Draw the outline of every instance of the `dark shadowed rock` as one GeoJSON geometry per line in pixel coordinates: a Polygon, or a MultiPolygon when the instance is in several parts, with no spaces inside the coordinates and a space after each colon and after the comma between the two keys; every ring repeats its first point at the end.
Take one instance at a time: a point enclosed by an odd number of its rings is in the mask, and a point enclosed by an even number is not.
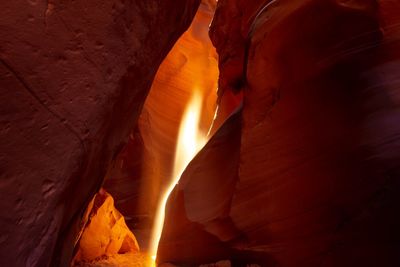
{"type": "Polygon", "coordinates": [[[0,266],[48,266],[52,258],[54,266],[68,266],[72,253],[72,249],[80,215],[88,202],[100,186],[109,163],[119,150],[136,122],[158,66],[182,32],[188,27],[200,1],[195,0],[183,1],[57,1],[32,0],[28,1],[3,1],[0,5],[0,89],[1,138],[0,223],[0,266]]]}
{"type": "MultiPolygon", "coordinates": [[[[399,10],[399,3],[383,1],[284,1],[266,2],[265,9],[253,4],[253,23],[249,26],[246,20],[235,28],[237,32],[248,28],[246,47],[233,47],[229,40],[221,40],[217,33],[230,25],[226,20],[215,18],[212,36],[218,51],[225,53],[219,58],[229,58],[238,53],[245,53],[242,77],[244,84],[244,100],[239,175],[239,181],[232,203],[230,215],[237,228],[248,236],[249,244],[246,250],[263,252],[274,258],[280,266],[393,266],[400,265],[398,254],[400,235],[399,227],[400,217],[395,210],[399,203],[400,142],[399,53],[399,16],[394,13],[399,10]]],[[[241,1],[218,1],[217,15],[246,17],[246,12],[232,12],[232,5],[240,5],[241,1]]],[[[224,64],[220,64],[223,73],[224,64]]]]}

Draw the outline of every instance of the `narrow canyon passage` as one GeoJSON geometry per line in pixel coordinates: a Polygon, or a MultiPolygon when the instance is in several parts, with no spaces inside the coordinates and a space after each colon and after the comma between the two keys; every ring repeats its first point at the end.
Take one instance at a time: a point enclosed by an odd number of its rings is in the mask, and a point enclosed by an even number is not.
{"type": "MultiPolygon", "coordinates": [[[[114,210],[113,213],[121,211],[126,221],[119,234],[114,233],[115,226],[101,223],[94,229],[90,229],[100,218],[99,211],[95,211],[90,204],[86,223],[88,230],[83,230],[83,235],[77,243],[78,251],[73,262],[72,266],[100,266],[107,264],[113,266],[143,264],[151,264],[149,258],[156,259],[157,250],[164,224],[165,208],[168,197],[175,187],[185,168],[197,152],[201,149],[227,116],[240,102],[240,96],[235,96],[218,111],[217,101],[218,75],[218,58],[208,34],[209,27],[216,7],[216,2],[202,2],[190,27],[179,39],[160,66],[144,105],[137,129],[131,135],[130,140],[107,175],[103,188],[110,193],[103,192],[109,199],[113,196],[119,211],[114,210]],[[124,239],[132,239],[128,227],[133,228],[134,238],[129,247],[124,239]],[[129,168],[133,159],[141,157],[136,167],[129,168]],[[137,254],[137,260],[132,260],[136,257],[132,254],[137,254]],[[133,155],[138,151],[140,155],[133,155]],[[115,248],[110,251],[110,246],[115,248]],[[135,139],[140,139],[140,143],[135,139]]],[[[108,216],[102,220],[109,221],[108,216]]],[[[111,205],[108,209],[114,209],[111,205]]]]}
{"type": "Polygon", "coordinates": [[[355,267],[400,267],[400,122],[400,0],[164,0],[96,0],[74,1],[17,0],[0,2],[0,266],[14,267],[117,267],[355,267]]]}

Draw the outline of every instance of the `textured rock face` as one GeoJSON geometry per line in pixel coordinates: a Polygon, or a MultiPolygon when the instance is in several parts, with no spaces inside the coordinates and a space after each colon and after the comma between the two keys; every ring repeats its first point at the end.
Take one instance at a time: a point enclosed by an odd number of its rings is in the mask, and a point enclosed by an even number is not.
{"type": "Polygon", "coordinates": [[[81,262],[89,262],[105,256],[111,256],[119,254],[131,253],[135,253],[139,252],[139,246],[133,233],[129,230],[121,213],[115,208],[112,196],[102,189],[101,189],[90,203],[84,217],[84,226],[77,246],[78,250],[74,259],[74,266],[79,264],[81,262]]]}
{"type": "MultiPolygon", "coordinates": [[[[332,266],[399,266],[400,219],[397,210],[400,202],[399,167],[400,158],[399,25],[400,6],[398,1],[281,0],[269,1],[220,0],[211,31],[211,36],[219,54],[220,77],[219,92],[222,114],[217,120],[219,125],[244,96],[243,110],[229,119],[188,167],[169,201],[165,226],[158,257],[159,261],[193,265],[231,258],[233,265],[253,262],[265,266],[327,267],[332,266]]],[[[182,31],[188,26],[199,1],[49,1],[32,0],[28,1],[4,1],[0,5],[0,112],[1,116],[0,183],[0,266],[49,266],[64,266],[69,264],[82,210],[99,188],[110,161],[116,156],[136,122],[158,65],[182,31]]],[[[120,205],[132,215],[151,211],[154,204],[149,203],[140,210],[127,203],[145,203],[147,195],[155,202],[154,196],[143,190],[138,197],[130,193],[137,188],[136,178],[123,175],[136,172],[144,159],[150,169],[149,173],[158,177],[168,176],[176,134],[165,123],[170,117],[176,130],[183,105],[171,105],[173,99],[184,102],[191,88],[187,79],[199,68],[187,68],[188,53],[195,47],[203,48],[210,67],[215,71],[215,59],[210,46],[195,42],[205,32],[194,29],[157,79],[141,120],[142,137],[135,130],[131,136],[132,143],[118,157],[124,180],[107,180],[108,187],[114,187],[120,205]],[[163,82],[180,84],[174,90],[164,91],[163,82]],[[144,157],[141,137],[151,141],[144,157]]],[[[118,256],[105,258],[102,266],[110,266],[122,260],[132,262],[131,255],[121,260],[118,256]]],[[[211,79],[199,79],[211,91],[216,83],[211,79]]],[[[212,113],[204,112],[204,120],[211,120],[212,113]]],[[[207,106],[211,108],[216,98],[210,98],[207,106]]],[[[208,16],[199,18],[204,25],[208,16]]]]}
{"type": "Polygon", "coordinates": [[[142,191],[143,175],[143,170],[144,146],[142,137],[137,126],[129,136],[127,143],[119,153],[116,159],[108,170],[103,186],[114,198],[116,207],[122,212],[129,227],[137,229],[139,227],[137,224],[142,222],[146,222],[147,216],[142,215],[148,213],[148,206],[142,204],[141,198],[147,197],[142,191]]]}
{"type": "Polygon", "coordinates": [[[53,266],[68,265],[72,252],[72,248],[80,213],[100,186],[109,162],[134,126],[158,66],[177,38],[188,26],[199,3],[195,0],[183,1],[51,1],[34,0],[30,1],[3,1],[0,5],[0,89],[1,138],[0,163],[1,174],[0,187],[1,228],[0,239],[0,266],[47,266],[53,257],[53,266]]]}
{"type": "Polygon", "coordinates": [[[141,193],[148,198],[142,200],[142,206],[148,206],[151,213],[155,211],[158,202],[158,198],[172,178],[175,151],[180,124],[187,104],[195,90],[204,98],[204,104],[201,111],[201,129],[206,133],[211,124],[214,116],[216,106],[218,73],[217,58],[215,51],[208,36],[208,26],[211,21],[215,6],[211,6],[203,1],[188,31],[184,33],[172,49],[160,67],[144,106],[139,122],[139,126],[145,148],[143,164],[143,179],[148,183],[143,185],[144,192],[141,193]]]}
{"type": "MultiPolygon", "coordinates": [[[[244,102],[242,115],[241,142],[236,146],[240,154],[237,163],[238,177],[228,215],[219,209],[219,214],[229,218],[236,229],[244,235],[223,244],[211,240],[202,241],[205,247],[219,243],[226,253],[220,259],[241,255],[250,259],[256,256],[263,258],[272,266],[399,266],[400,216],[398,212],[400,189],[400,134],[399,33],[399,4],[395,1],[271,1],[250,3],[220,0],[211,30],[211,35],[220,57],[220,90],[243,90],[244,102]],[[237,247],[241,252],[228,250],[237,247]]],[[[208,172],[209,158],[196,157],[184,173],[194,180],[196,194],[186,195],[182,184],[177,187],[183,191],[182,197],[172,196],[169,203],[169,214],[184,214],[184,220],[224,242],[224,234],[206,225],[216,205],[197,206],[210,194],[210,188],[201,183],[208,175],[195,175],[208,172]]],[[[185,234],[187,230],[167,215],[166,229],[162,241],[166,247],[175,241],[176,247],[191,244],[185,234]]],[[[193,262],[196,258],[187,251],[183,255],[175,254],[174,262],[193,262]]],[[[220,189],[232,176],[216,175],[212,185],[220,189]]],[[[206,154],[211,147],[212,140],[199,155],[206,154]]],[[[232,163],[222,162],[218,167],[222,169],[232,163]]],[[[211,249],[204,257],[213,255],[211,249]]]]}
{"type": "Polygon", "coordinates": [[[150,256],[140,251],[139,245],[134,235],[128,227],[122,214],[115,208],[113,197],[102,188],[89,204],[82,221],[82,231],[80,235],[79,241],[76,247],[77,251],[70,266],[79,267],[104,267],[108,266],[113,267],[154,267],[154,262],[150,256]]]}
{"type": "Polygon", "coordinates": [[[245,232],[255,248],[264,247],[265,252],[283,266],[394,266],[399,264],[397,253],[400,247],[391,243],[400,239],[400,230],[394,226],[400,222],[400,216],[393,211],[399,203],[400,153],[399,125],[400,117],[399,85],[397,81],[400,74],[396,69],[400,61],[387,44],[399,48],[399,42],[379,27],[394,27],[380,22],[378,14],[386,9],[385,3],[381,0],[379,8],[374,1],[345,2],[337,1],[300,1],[296,3],[278,2],[270,6],[257,20],[248,53],[247,84],[243,114],[243,128],[241,149],[240,180],[232,205],[231,215],[237,227],[245,232]],[[272,246],[280,249],[271,251],[272,246]]]}
{"type": "MultiPolygon", "coordinates": [[[[137,231],[135,233],[142,247],[146,249],[153,218],[156,210],[159,198],[171,179],[178,133],[183,113],[190,98],[196,89],[205,101],[201,113],[201,128],[206,133],[213,119],[216,107],[218,72],[218,62],[215,50],[208,36],[208,26],[212,19],[216,3],[212,1],[203,1],[190,27],[179,39],[160,66],[156,75],[149,94],[144,105],[139,121],[138,127],[131,135],[128,143],[120,153],[116,162],[107,175],[104,188],[112,194],[115,199],[117,208],[126,216],[128,225],[137,231]]],[[[221,118],[226,115],[220,113],[221,118]]]]}
{"type": "Polygon", "coordinates": [[[73,267],[150,267],[154,266],[154,263],[150,257],[142,253],[126,253],[124,254],[118,254],[104,257],[96,261],[90,262],[85,262],[73,267]]]}
{"type": "Polygon", "coordinates": [[[244,0],[236,0],[231,2],[225,1],[219,1],[217,9],[210,30],[210,37],[217,50],[219,57],[219,67],[220,71],[219,84],[219,94],[221,98],[230,91],[236,92],[241,90],[243,85],[243,69],[247,38],[250,25],[254,19],[257,11],[267,1],[263,0],[255,0],[250,3],[244,0]]]}

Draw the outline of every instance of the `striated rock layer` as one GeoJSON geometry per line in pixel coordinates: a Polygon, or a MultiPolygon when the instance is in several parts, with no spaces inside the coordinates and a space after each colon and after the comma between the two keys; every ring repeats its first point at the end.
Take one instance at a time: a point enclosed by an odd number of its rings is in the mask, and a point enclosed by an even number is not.
{"type": "Polygon", "coordinates": [[[391,46],[400,48],[399,38],[390,34],[394,25],[387,25],[379,16],[389,8],[386,1],[303,1],[293,2],[277,1],[269,6],[257,19],[252,30],[247,61],[247,83],[244,95],[243,125],[239,182],[232,204],[231,216],[237,227],[243,231],[252,242],[249,249],[262,249],[282,266],[395,266],[400,264],[398,256],[400,231],[395,225],[400,224],[400,215],[394,212],[399,203],[400,183],[400,116],[399,57],[391,51],[391,46]]]}
{"type": "Polygon", "coordinates": [[[188,27],[199,4],[198,0],[180,1],[126,1],[122,0],[102,1],[58,1],[31,0],[27,1],[1,1],[0,6],[0,90],[1,97],[0,160],[1,177],[0,182],[0,227],[0,266],[48,266],[52,261],[52,266],[64,266],[69,265],[79,219],[86,205],[100,187],[109,162],[117,153],[135,124],[159,64],[182,32],[188,27]]]}
{"type": "MultiPolygon", "coordinates": [[[[154,215],[160,196],[172,178],[175,150],[180,125],[186,106],[194,91],[197,91],[204,101],[201,112],[201,130],[207,133],[213,120],[217,104],[218,61],[215,50],[208,36],[208,30],[216,5],[214,0],[202,2],[190,27],[179,39],[160,66],[155,78],[139,119],[139,125],[131,134],[128,143],[121,152],[107,175],[104,188],[112,194],[116,201],[116,206],[126,217],[128,225],[133,229],[138,230],[137,237],[141,246],[145,249],[148,241],[154,215]]],[[[226,117],[226,113],[220,112],[219,117],[226,117]]],[[[219,127],[217,122],[215,128],[219,127]]]]}
{"type": "MultiPolygon", "coordinates": [[[[184,172],[192,182],[176,187],[183,193],[181,197],[171,196],[169,203],[168,214],[184,214],[179,219],[217,238],[222,244],[212,239],[203,241],[201,246],[208,247],[219,244],[227,254],[219,258],[248,257],[247,262],[260,262],[262,266],[341,266],[399,266],[400,216],[397,211],[400,201],[400,71],[400,22],[398,1],[341,1],[337,0],[262,1],[220,0],[211,29],[211,36],[220,58],[220,94],[229,91],[243,91],[244,103],[241,118],[237,123],[242,123],[240,141],[236,146],[236,152],[212,154],[216,157],[201,157],[216,148],[212,138],[184,172]],[[232,184],[232,176],[224,173],[213,175],[210,159],[223,171],[227,166],[236,169],[238,178],[231,194],[227,193],[226,184],[232,184]],[[226,235],[217,224],[209,224],[211,218],[225,218],[235,230],[226,235]],[[219,189],[225,196],[222,201],[213,201],[219,189]],[[230,199],[229,208],[221,208],[230,199]],[[259,257],[267,261],[251,261],[259,257]],[[213,176],[212,182],[206,180],[213,176]]],[[[172,248],[187,247],[192,241],[186,235],[188,229],[167,214],[166,228],[160,247],[172,248]]],[[[196,263],[196,251],[187,250],[183,253],[167,254],[168,249],[161,249],[160,257],[179,263],[196,263]]],[[[201,250],[205,257],[215,257],[212,250],[201,250]]]]}
{"type": "Polygon", "coordinates": [[[146,198],[141,201],[141,206],[149,206],[150,213],[154,211],[158,202],[158,198],[169,183],[172,175],[175,152],[180,124],[187,104],[196,90],[202,98],[204,103],[201,112],[200,128],[206,134],[212,122],[216,107],[218,72],[218,63],[216,53],[208,36],[208,26],[211,21],[215,7],[203,1],[190,27],[177,42],[161,65],[144,106],[139,122],[139,126],[144,145],[143,178],[146,182],[142,188],[142,193],[146,198]]]}
{"type": "Polygon", "coordinates": [[[230,220],[226,220],[229,213],[230,202],[237,178],[237,166],[239,158],[240,132],[240,113],[236,113],[228,119],[226,123],[218,130],[205,147],[191,162],[183,174],[179,183],[171,195],[168,201],[164,226],[157,257],[158,263],[170,262],[179,265],[190,264],[194,266],[223,259],[230,258],[231,249],[216,237],[230,237],[235,234],[234,230],[225,227],[230,220]],[[204,229],[204,225],[212,226],[214,224],[212,234],[204,229]],[[225,181],[222,187],[220,181],[225,181]]]}

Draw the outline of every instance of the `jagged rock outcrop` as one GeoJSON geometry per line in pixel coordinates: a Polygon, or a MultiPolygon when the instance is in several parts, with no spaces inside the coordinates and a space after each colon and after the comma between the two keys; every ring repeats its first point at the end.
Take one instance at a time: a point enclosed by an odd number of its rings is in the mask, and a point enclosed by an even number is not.
{"type": "Polygon", "coordinates": [[[141,251],[135,236],[125,223],[124,216],[115,208],[113,197],[102,188],[89,204],[82,221],[82,230],[79,236],[79,240],[76,246],[77,251],[72,262],[71,266],[77,267],[154,267],[154,262],[149,255],[141,251]]]}
{"type": "Polygon", "coordinates": [[[28,1],[2,1],[0,5],[0,89],[1,138],[0,225],[0,266],[48,266],[53,259],[52,266],[68,266],[72,255],[72,250],[80,216],[90,199],[100,187],[109,162],[117,153],[135,125],[159,64],[180,35],[189,25],[199,4],[197,0],[181,1],[126,1],[122,0],[102,1],[79,1],[32,0],[28,1]]]}
{"type": "MultiPolygon", "coordinates": [[[[235,1],[219,0],[211,31],[211,36],[219,54],[221,76],[220,91],[241,90],[244,96],[242,117],[241,140],[237,147],[240,154],[237,166],[238,182],[232,195],[229,216],[235,226],[244,236],[241,243],[234,239],[222,246],[231,254],[251,258],[258,256],[265,259],[272,266],[388,266],[399,266],[400,215],[396,211],[400,202],[400,120],[399,77],[400,52],[399,3],[395,1],[336,1],[332,0],[276,1],[235,1]],[[229,248],[240,249],[229,252],[229,248]]],[[[191,244],[184,236],[186,228],[174,227],[168,213],[164,244],[191,244]]],[[[207,206],[195,212],[201,216],[191,216],[186,209],[185,220],[222,241],[223,239],[218,232],[207,230],[204,219],[208,216],[207,206]]],[[[170,197],[168,212],[173,215],[197,202],[183,193],[180,198],[170,197]]],[[[193,165],[197,166],[196,173],[207,173],[208,159],[196,157],[184,173],[189,174],[193,165]]],[[[189,251],[172,259],[176,262],[193,262],[196,258],[189,251]]],[[[197,199],[207,197],[209,192],[199,185],[197,199]]],[[[221,175],[212,183],[223,185],[228,177],[221,175]]],[[[211,148],[209,143],[198,155],[204,154],[211,148]]],[[[192,175],[193,179],[205,179],[206,175],[192,175]]],[[[211,248],[203,257],[214,255],[211,248]]],[[[219,168],[227,166],[225,161],[219,168]]]]}
{"type": "Polygon", "coordinates": [[[81,262],[88,262],[99,259],[105,256],[111,256],[119,254],[134,253],[140,252],[139,245],[134,235],[127,226],[123,215],[115,208],[113,197],[102,188],[95,196],[88,206],[84,217],[82,229],[77,246],[77,252],[74,258],[74,266],[79,264],[81,262]]]}

